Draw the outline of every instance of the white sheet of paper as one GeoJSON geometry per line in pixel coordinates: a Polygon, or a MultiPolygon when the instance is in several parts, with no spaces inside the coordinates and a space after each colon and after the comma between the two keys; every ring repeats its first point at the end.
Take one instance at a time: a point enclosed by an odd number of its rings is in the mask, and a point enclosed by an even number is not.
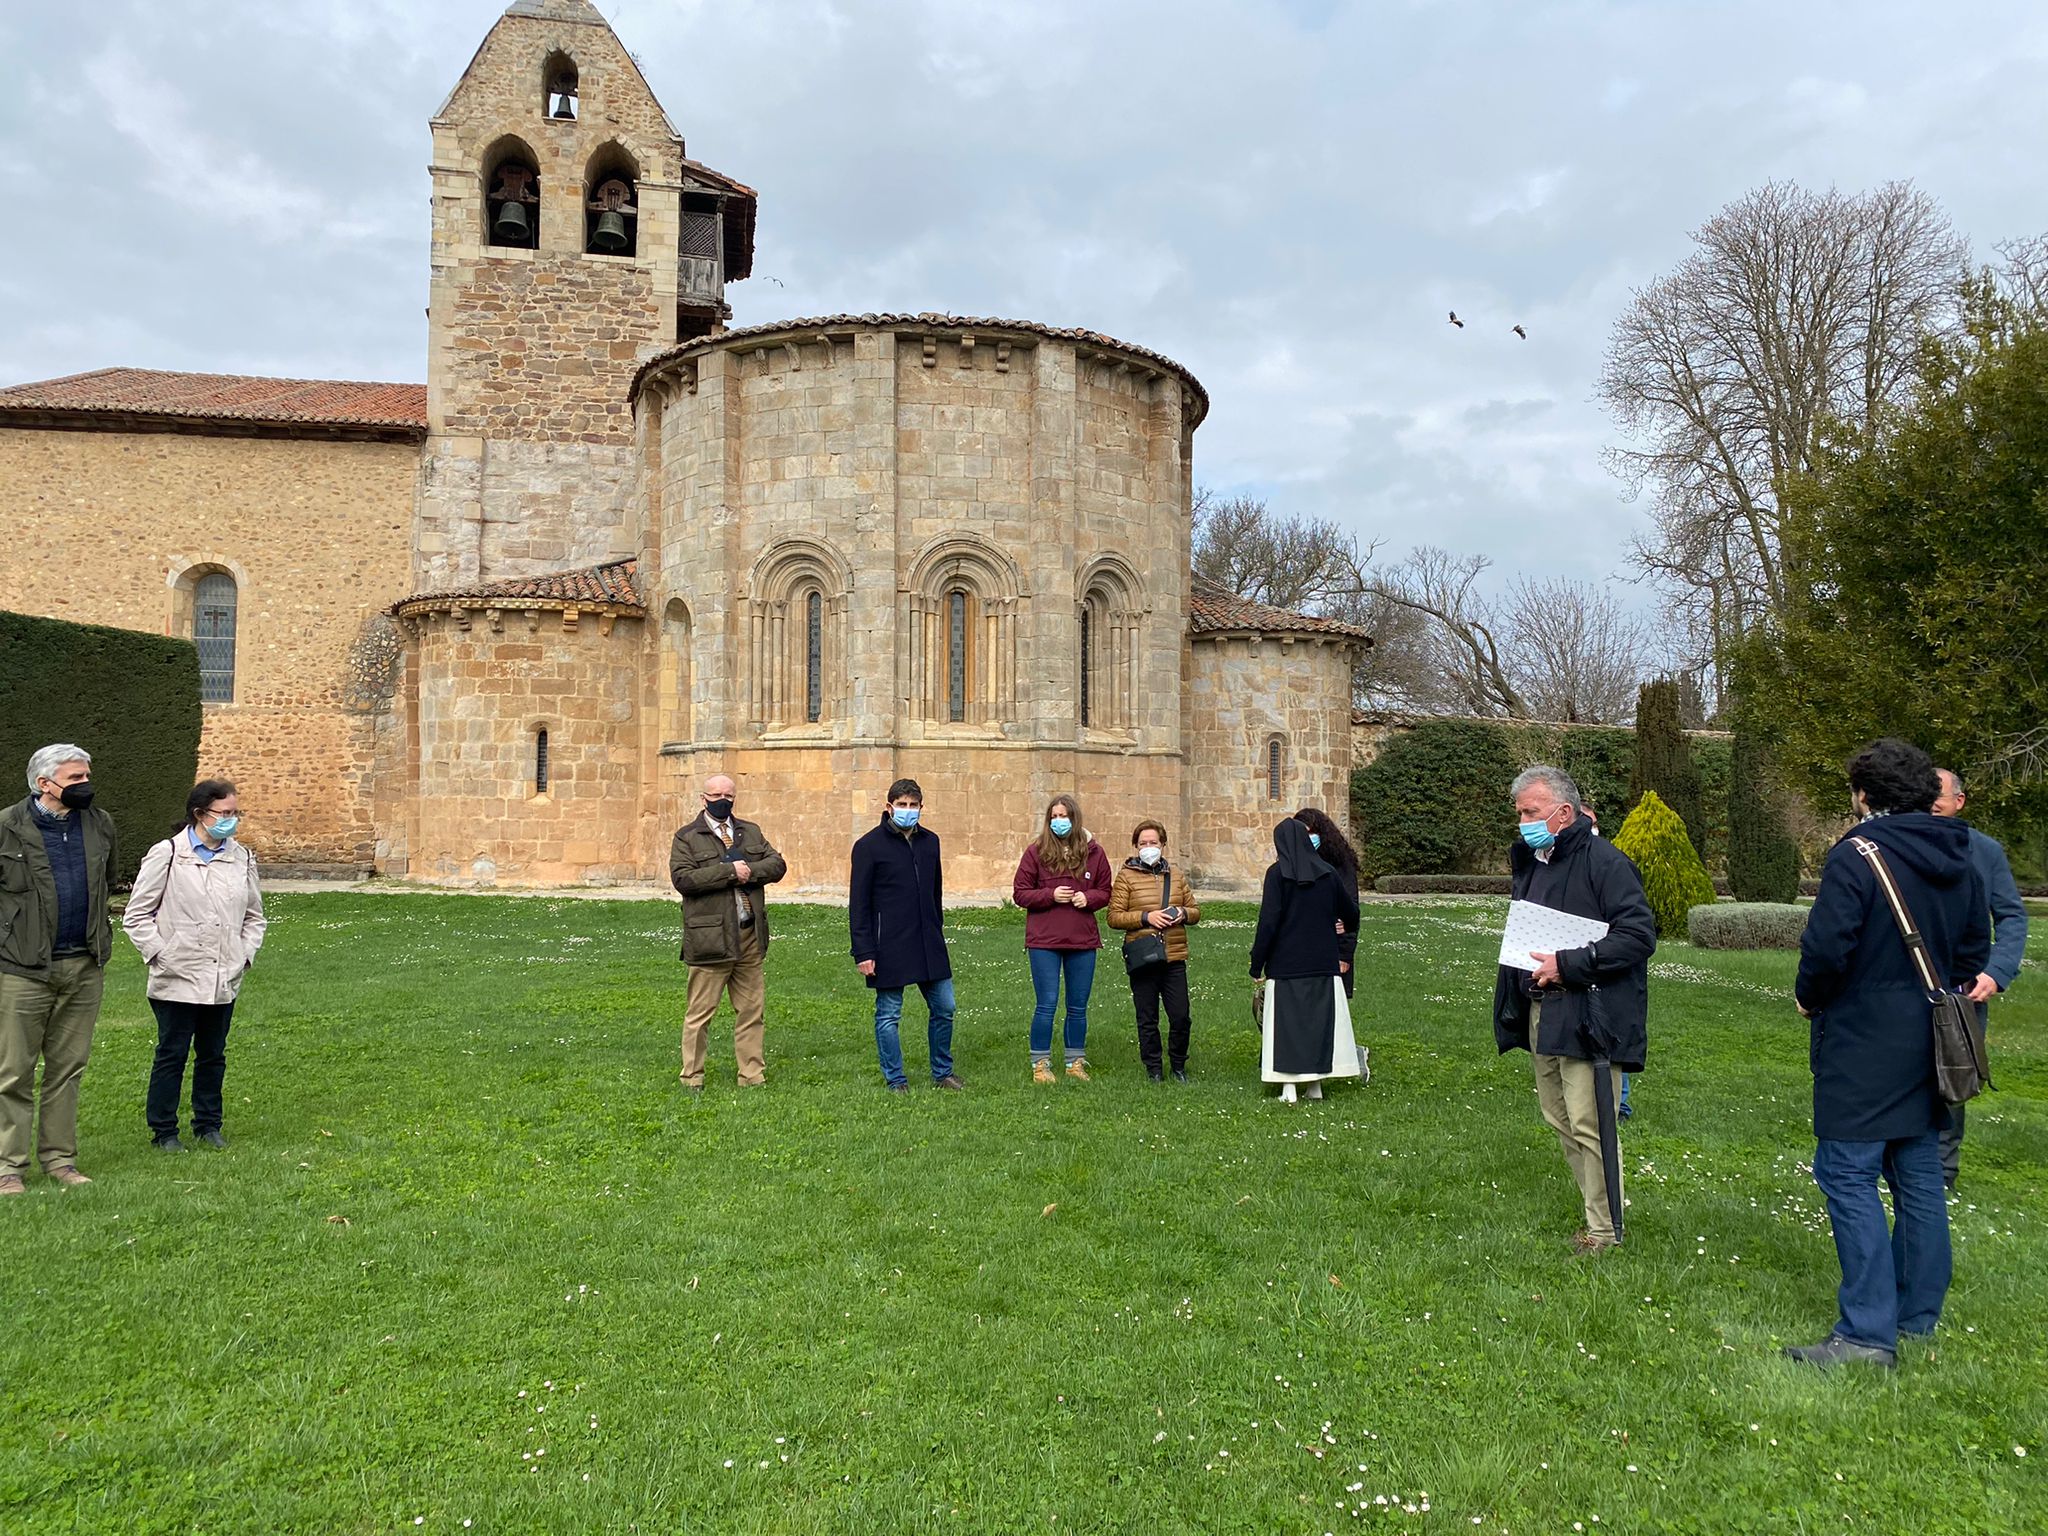
{"type": "Polygon", "coordinates": [[[1525,900],[1513,900],[1510,905],[1499,957],[1499,964],[1533,972],[1538,968],[1531,951],[1555,952],[1585,946],[1606,936],[1610,929],[1606,923],[1578,916],[1525,900]]]}

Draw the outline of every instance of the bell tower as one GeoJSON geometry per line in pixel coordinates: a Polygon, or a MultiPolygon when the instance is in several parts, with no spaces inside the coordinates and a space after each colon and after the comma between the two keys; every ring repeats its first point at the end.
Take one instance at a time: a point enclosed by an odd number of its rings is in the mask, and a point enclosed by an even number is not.
{"type": "Polygon", "coordinates": [[[585,566],[638,551],[640,530],[630,525],[633,423],[627,390],[638,363],[676,341],[719,331],[729,313],[723,285],[750,275],[756,196],[751,189],[685,157],[685,145],[633,60],[590,0],[515,0],[489,33],[431,124],[433,182],[428,387],[429,427],[415,509],[414,578],[422,591],[585,566]]]}

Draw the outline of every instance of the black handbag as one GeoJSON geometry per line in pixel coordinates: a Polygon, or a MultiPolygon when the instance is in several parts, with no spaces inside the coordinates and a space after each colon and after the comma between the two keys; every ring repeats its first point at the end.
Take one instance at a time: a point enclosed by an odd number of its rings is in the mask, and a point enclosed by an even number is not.
{"type": "MultiPolygon", "coordinates": [[[[1127,974],[1134,975],[1164,966],[1168,963],[1167,949],[1163,931],[1148,927],[1123,944],[1123,956],[1127,974]]],[[[1171,871],[1162,872],[1162,908],[1171,905],[1171,871]]]]}
{"type": "Polygon", "coordinates": [[[1937,1087],[1944,1103],[1953,1108],[1962,1105],[1994,1085],[1989,1077],[1987,1044],[1975,1006],[1966,998],[1942,985],[1927,956],[1924,936],[1918,931],[1876,843],[1860,837],[1852,839],[1853,846],[1868,862],[1887,899],[1903,939],[1915,963],[1931,1007],[1937,1087]]]}

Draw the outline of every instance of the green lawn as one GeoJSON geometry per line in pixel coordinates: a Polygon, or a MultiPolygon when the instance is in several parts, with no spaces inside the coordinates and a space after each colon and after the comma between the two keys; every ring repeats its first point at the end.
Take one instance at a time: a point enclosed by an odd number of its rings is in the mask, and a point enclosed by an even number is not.
{"type": "Polygon", "coordinates": [[[1807,1375],[1776,1357],[1833,1322],[1833,1252],[1810,1178],[1805,1031],[1786,1000],[1792,958],[1666,949],[1653,982],[1652,1057],[1625,1140],[1632,1196],[1628,1247],[1592,1262],[1567,1255],[1579,1212],[1553,1137],[1539,1123],[1526,1057],[1496,1058],[1487,1017],[1500,903],[1451,901],[1368,908],[1357,1019],[1375,1077],[1290,1110],[1260,1094],[1245,994],[1250,910],[1216,906],[1196,936],[1194,1083],[1154,1089],[1142,1077],[1121,969],[1099,975],[1088,1086],[1028,1084],[1028,987],[1015,912],[958,914],[960,1096],[925,1088],[922,1006],[906,1010],[912,1095],[884,1094],[839,910],[781,907],[770,969],[769,1089],[734,1091],[727,1029],[701,1101],[676,1086],[682,975],[669,905],[463,897],[280,897],[230,1043],[228,1153],[151,1153],[140,1107],[154,1037],[133,952],[122,946],[85,1089],[83,1163],[98,1183],[67,1195],[42,1180],[0,1210],[8,1326],[0,1336],[0,1528],[10,1532],[1036,1531],[2038,1532],[2048,1527],[2045,1167],[2048,1162],[2048,974],[2038,957],[1993,1020],[1998,1093],[1975,1109],[1956,1224],[1957,1279],[1938,1344],[1907,1349],[1897,1374],[1807,1375]]]}

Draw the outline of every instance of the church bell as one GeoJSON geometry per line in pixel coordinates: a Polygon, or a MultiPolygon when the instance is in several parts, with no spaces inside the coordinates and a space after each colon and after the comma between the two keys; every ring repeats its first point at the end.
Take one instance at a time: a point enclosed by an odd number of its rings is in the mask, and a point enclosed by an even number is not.
{"type": "Polygon", "coordinates": [[[592,249],[605,252],[624,252],[629,245],[623,214],[607,210],[599,214],[591,240],[592,249]]]}
{"type": "Polygon", "coordinates": [[[524,207],[518,202],[509,200],[500,204],[493,223],[494,234],[502,241],[525,244],[531,237],[530,225],[524,207]]]}

